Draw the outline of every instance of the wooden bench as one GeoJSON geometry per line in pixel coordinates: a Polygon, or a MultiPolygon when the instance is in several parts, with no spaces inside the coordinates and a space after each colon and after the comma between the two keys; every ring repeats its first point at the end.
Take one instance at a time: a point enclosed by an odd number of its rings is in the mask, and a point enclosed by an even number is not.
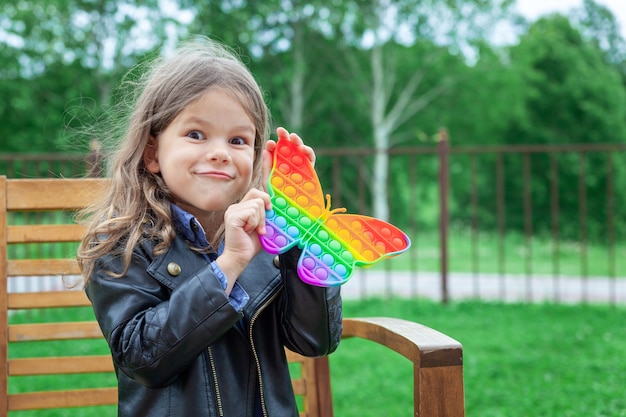
{"type": "MultiPolygon", "coordinates": [[[[116,382],[108,349],[83,291],[65,289],[61,279],[80,275],[74,256],[76,245],[84,230],[73,222],[71,213],[82,206],[105,185],[105,179],[9,179],[0,175],[0,240],[0,363],[0,417],[19,416],[18,410],[31,410],[109,405],[100,415],[114,415],[117,398],[116,382]],[[51,276],[55,287],[42,290],[37,286],[10,291],[10,287],[22,282],[27,278],[43,280],[51,276]],[[37,253],[25,260],[20,252],[37,253]]],[[[413,365],[414,417],[464,416],[464,400],[461,345],[449,337],[419,324],[393,318],[364,318],[360,319],[344,319],[344,337],[358,337],[368,339],[385,346],[409,359],[413,365]]],[[[333,416],[329,363],[328,358],[306,358],[288,351],[291,367],[300,367],[294,373],[293,383],[300,406],[301,417],[329,417],[333,416]]],[[[82,415],[79,408],[74,415],[82,415]]]]}

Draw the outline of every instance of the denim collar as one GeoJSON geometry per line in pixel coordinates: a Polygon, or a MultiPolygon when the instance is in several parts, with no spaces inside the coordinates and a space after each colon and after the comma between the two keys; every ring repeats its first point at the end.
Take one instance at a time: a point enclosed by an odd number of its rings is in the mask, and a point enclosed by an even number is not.
{"type": "Polygon", "coordinates": [[[207,239],[204,229],[198,220],[194,216],[173,203],[171,203],[172,218],[175,229],[179,233],[189,242],[195,247],[202,248],[209,248],[210,255],[211,259],[215,256],[216,252],[207,239]]]}

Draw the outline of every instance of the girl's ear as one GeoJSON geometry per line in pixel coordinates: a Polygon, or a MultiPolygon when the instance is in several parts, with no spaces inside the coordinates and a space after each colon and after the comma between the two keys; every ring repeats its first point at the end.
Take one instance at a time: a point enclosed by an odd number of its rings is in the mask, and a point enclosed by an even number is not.
{"type": "Polygon", "coordinates": [[[149,140],[145,147],[143,156],[145,165],[149,172],[156,174],[160,172],[160,168],[158,160],[158,141],[152,136],[150,136],[149,140]]]}

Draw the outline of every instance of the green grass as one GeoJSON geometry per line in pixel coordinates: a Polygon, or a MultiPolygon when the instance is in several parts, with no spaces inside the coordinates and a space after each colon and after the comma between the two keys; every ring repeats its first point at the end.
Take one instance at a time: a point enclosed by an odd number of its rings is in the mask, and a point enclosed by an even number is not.
{"type": "MultiPolygon", "coordinates": [[[[626,351],[626,308],[600,305],[509,304],[476,302],[461,302],[444,305],[432,301],[403,299],[373,299],[361,301],[345,301],[344,317],[390,316],[408,319],[436,328],[461,342],[464,348],[464,363],[466,411],[468,417],[586,416],[609,417],[626,417],[626,361],[623,356],[626,351]]],[[[412,369],[408,360],[377,345],[360,339],[343,340],[338,350],[330,357],[335,415],[343,417],[392,416],[409,416],[412,412],[412,369]]],[[[101,340],[79,346],[50,345],[10,346],[11,357],[24,356],[28,349],[42,349],[48,354],[70,353],[77,349],[102,353],[106,348],[101,340]]],[[[114,416],[115,409],[67,410],[12,413],[11,417],[92,416],[114,416]]],[[[82,320],[88,318],[89,311],[79,310],[57,310],[55,319],[82,320]]],[[[32,379],[12,380],[12,392],[27,390],[37,382],[32,379]]],[[[46,380],[43,385],[58,386],[63,382],[58,380],[46,380]]],[[[12,322],[21,321],[22,316],[12,316],[12,322]]],[[[89,379],[83,378],[78,384],[90,384],[89,379]]]]}
{"type": "MultiPolygon", "coordinates": [[[[420,322],[440,330],[461,342],[464,348],[464,364],[467,417],[588,416],[626,416],[626,360],[626,335],[625,308],[585,305],[513,304],[466,302],[443,305],[429,301],[392,299],[388,300],[350,301],[345,303],[344,312],[345,317],[386,315],[420,322]]],[[[412,375],[409,360],[363,340],[350,339],[344,341],[336,353],[331,356],[332,382],[335,408],[337,416],[409,416],[412,411],[412,375]]]]}

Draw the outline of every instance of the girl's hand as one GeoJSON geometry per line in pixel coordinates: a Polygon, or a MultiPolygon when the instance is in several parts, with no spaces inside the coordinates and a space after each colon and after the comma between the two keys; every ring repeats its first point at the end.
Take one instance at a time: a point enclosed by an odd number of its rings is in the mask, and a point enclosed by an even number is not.
{"type": "Polygon", "coordinates": [[[265,235],[265,212],[271,208],[270,196],[265,192],[257,189],[251,189],[240,202],[229,206],[224,215],[225,237],[225,245],[222,254],[217,258],[216,262],[225,275],[228,281],[226,293],[229,294],[235,282],[251,260],[262,249],[258,235],[265,235]]]}
{"type": "MultiPolygon", "coordinates": [[[[282,127],[278,127],[276,131],[279,139],[283,138],[291,141],[299,146],[300,150],[306,154],[313,165],[315,164],[316,156],[312,148],[304,144],[303,140],[295,133],[290,133],[282,127]]],[[[262,171],[264,188],[267,186],[269,175],[271,171],[273,160],[273,153],[276,147],[276,141],[270,140],[266,142],[266,147],[263,154],[263,169],[262,171]]]]}

